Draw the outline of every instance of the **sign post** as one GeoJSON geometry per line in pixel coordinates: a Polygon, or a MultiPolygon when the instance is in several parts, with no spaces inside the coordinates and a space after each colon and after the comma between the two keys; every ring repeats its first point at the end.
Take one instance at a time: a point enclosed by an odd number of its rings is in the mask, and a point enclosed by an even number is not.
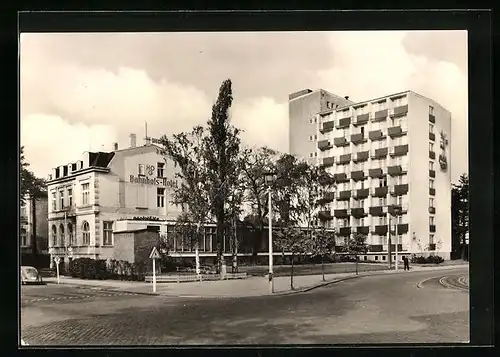
{"type": "Polygon", "coordinates": [[[60,282],[59,268],[60,258],[60,257],[56,256],[54,259],[54,261],[56,265],[57,280],[57,284],[61,283],[60,282]]]}
{"type": "Polygon", "coordinates": [[[153,247],[149,256],[149,258],[153,260],[152,262],[153,264],[153,292],[156,292],[156,259],[160,259],[160,255],[156,247],[153,247]]]}

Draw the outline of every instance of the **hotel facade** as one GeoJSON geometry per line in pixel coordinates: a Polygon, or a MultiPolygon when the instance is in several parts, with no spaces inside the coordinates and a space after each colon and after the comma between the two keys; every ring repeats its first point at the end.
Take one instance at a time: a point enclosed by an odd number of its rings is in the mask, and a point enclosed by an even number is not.
{"type": "MultiPolygon", "coordinates": [[[[407,91],[358,103],[350,103],[318,112],[312,122],[309,117],[290,117],[290,130],[298,126],[294,121],[300,121],[316,132],[314,151],[305,144],[290,143],[290,153],[310,159],[314,156],[316,164],[323,167],[334,176],[336,183],[335,192],[326,195],[320,214],[327,227],[334,228],[339,242],[356,233],[366,234],[370,250],[362,259],[383,261],[387,260],[389,234],[391,235],[392,253],[397,247],[400,254],[434,254],[450,260],[451,246],[451,188],[450,159],[451,113],[434,101],[411,91],[407,91]]],[[[308,132],[301,136],[304,143],[312,141],[308,132]]]]}

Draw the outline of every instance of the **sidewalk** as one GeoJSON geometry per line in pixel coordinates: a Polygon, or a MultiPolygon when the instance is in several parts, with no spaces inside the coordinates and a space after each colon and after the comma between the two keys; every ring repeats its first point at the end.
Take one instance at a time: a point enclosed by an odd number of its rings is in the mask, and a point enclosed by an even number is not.
{"type": "MultiPolygon", "coordinates": [[[[65,277],[60,277],[60,284],[86,286],[108,290],[116,290],[141,294],[183,297],[231,297],[235,298],[261,296],[269,295],[269,282],[267,278],[259,277],[251,277],[241,280],[228,280],[182,283],[158,283],[156,294],[152,293],[152,283],[108,280],[88,280],[65,277]]],[[[325,274],[325,281],[322,280],[322,275],[306,275],[294,277],[294,290],[290,290],[290,277],[274,277],[274,289],[275,295],[291,294],[311,290],[317,287],[352,278],[375,275],[408,273],[401,268],[397,271],[393,270],[386,270],[362,272],[358,275],[351,273],[325,274]]],[[[468,267],[468,264],[455,265],[433,266],[411,266],[410,272],[454,269],[460,267],[468,267]]],[[[51,283],[57,283],[57,278],[45,278],[44,281],[51,283]]]]}

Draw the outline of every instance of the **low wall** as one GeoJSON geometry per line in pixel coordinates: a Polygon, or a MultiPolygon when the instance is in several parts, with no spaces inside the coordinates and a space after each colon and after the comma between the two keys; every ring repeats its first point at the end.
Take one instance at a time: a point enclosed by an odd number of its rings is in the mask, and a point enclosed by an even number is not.
{"type": "MultiPolygon", "coordinates": [[[[220,274],[203,274],[199,275],[193,274],[177,274],[175,275],[172,274],[168,275],[162,275],[156,276],[156,283],[178,283],[187,282],[206,281],[221,280],[220,274]]],[[[239,273],[235,274],[231,273],[226,273],[223,280],[242,279],[248,278],[246,273],[239,273]]],[[[151,283],[153,279],[151,275],[145,276],[145,282],[151,283]]]]}

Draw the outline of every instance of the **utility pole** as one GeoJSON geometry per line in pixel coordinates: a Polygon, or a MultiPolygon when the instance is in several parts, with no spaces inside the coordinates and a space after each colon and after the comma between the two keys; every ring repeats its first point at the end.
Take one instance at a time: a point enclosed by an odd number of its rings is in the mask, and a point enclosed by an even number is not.
{"type": "Polygon", "coordinates": [[[392,261],[391,242],[391,230],[390,232],[391,224],[391,216],[389,212],[389,208],[387,205],[387,224],[388,230],[387,228],[387,233],[388,249],[387,247],[388,253],[388,261],[389,269],[393,268],[392,267],[392,261]]]}

